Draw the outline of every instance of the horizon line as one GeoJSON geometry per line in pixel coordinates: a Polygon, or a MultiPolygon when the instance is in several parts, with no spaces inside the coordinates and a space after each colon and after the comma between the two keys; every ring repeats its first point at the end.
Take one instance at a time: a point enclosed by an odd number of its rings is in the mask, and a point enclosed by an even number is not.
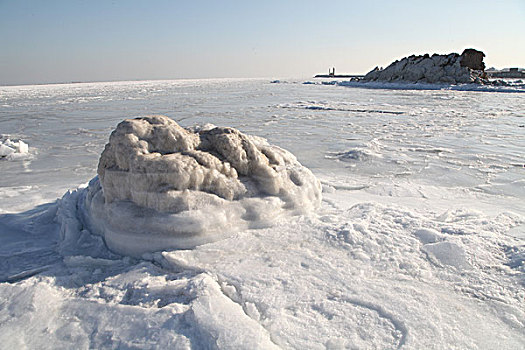
{"type": "Polygon", "coordinates": [[[268,77],[219,77],[197,78],[176,78],[142,79],[125,79],[121,80],[117,79],[113,80],[100,80],[78,81],[53,82],[35,83],[20,83],[8,84],[0,83],[0,87],[36,86],[53,85],[67,85],[80,84],[103,83],[113,83],[136,82],[159,81],[172,81],[195,80],[238,80],[275,79],[275,77],[271,77],[267,76],[268,77]]]}

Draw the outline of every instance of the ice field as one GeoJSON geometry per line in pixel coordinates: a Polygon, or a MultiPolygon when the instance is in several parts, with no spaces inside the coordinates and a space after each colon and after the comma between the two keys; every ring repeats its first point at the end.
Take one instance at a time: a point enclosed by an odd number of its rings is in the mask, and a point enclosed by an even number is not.
{"type": "Polygon", "coordinates": [[[304,84],[300,81],[257,79],[217,79],[97,83],[0,87],[0,344],[6,348],[52,349],[56,348],[293,349],[525,349],[525,96],[523,87],[493,87],[480,92],[478,87],[408,89],[401,85],[389,90],[384,85],[332,84],[304,84]],[[148,253],[139,258],[116,254],[109,250],[101,237],[90,232],[83,221],[86,184],[96,175],[98,161],[112,130],[124,119],[148,115],[167,115],[183,127],[210,124],[235,128],[247,134],[261,137],[290,152],[322,182],[322,204],[314,213],[275,217],[270,226],[221,231],[222,239],[190,249],[148,253]]]}

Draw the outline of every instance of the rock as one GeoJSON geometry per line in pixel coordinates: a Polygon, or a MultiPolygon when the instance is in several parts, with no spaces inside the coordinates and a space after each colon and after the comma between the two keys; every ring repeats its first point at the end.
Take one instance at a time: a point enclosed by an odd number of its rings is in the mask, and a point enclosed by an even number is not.
{"type": "Polygon", "coordinates": [[[463,67],[467,67],[473,70],[480,70],[485,71],[485,64],[483,63],[483,59],[486,55],[481,51],[473,49],[465,49],[461,55],[460,65],[463,67]]]}

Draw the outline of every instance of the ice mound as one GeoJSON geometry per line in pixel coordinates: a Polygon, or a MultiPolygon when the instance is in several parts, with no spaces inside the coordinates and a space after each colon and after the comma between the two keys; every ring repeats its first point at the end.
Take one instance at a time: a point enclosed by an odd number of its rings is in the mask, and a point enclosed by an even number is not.
{"type": "Polygon", "coordinates": [[[262,138],[246,135],[235,129],[210,125],[185,129],[166,116],[151,116],[122,121],[113,132],[99,160],[98,177],[91,181],[85,199],[85,221],[92,230],[104,236],[108,246],[119,253],[138,256],[146,252],[178,248],[186,249],[230,235],[231,231],[247,227],[265,227],[281,215],[287,213],[309,213],[321,204],[321,184],[309,170],[302,166],[292,154],[285,150],[269,144],[262,138]]]}
{"type": "Polygon", "coordinates": [[[355,148],[344,152],[340,152],[335,154],[335,158],[345,162],[366,161],[372,158],[381,158],[381,154],[375,152],[364,148],[355,148]]]}
{"type": "Polygon", "coordinates": [[[483,62],[484,53],[473,49],[466,49],[461,55],[454,53],[446,55],[435,54],[431,56],[427,54],[418,56],[413,55],[394,62],[384,69],[376,67],[364,76],[363,80],[366,81],[409,82],[414,83],[429,83],[433,84],[438,83],[454,84],[459,83],[477,83],[481,84],[488,83],[484,72],[485,66],[483,62]]]}
{"type": "Polygon", "coordinates": [[[14,160],[25,159],[29,154],[29,148],[27,144],[21,140],[13,141],[8,138],[0,138],[0,159],[10,160],[14,160]]]}

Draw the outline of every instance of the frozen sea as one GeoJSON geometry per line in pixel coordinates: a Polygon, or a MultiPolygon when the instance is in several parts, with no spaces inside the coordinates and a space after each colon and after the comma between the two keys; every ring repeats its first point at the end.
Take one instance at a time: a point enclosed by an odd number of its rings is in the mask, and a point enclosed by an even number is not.
{"type": "Polygon", "coordinates": [[[451,89],[417,89],[304,84],[297,80],[274,82],[264,79],[215,79],[96,83],[0,87],[0,137],[27,142],[30,153],[12,160],[0,159],[0,345],[6,348],[239,349],[525,349],[525,95],[522,90],[459,91],[451,89]],[[260,136],[291,152],[323,182],[323,205],[314,215],[278,218],[272,227],[232,232],[224,239],[189,250],[158,252],[139,259],[117,255],[106,248],[103,240],[82,226],[77,202],[88,181],[96,175],[97,162],[112,130],[122,119],[153,114],[167,115],[183,126],[208,123],[234,127],[248,134],[260,136]]]}

